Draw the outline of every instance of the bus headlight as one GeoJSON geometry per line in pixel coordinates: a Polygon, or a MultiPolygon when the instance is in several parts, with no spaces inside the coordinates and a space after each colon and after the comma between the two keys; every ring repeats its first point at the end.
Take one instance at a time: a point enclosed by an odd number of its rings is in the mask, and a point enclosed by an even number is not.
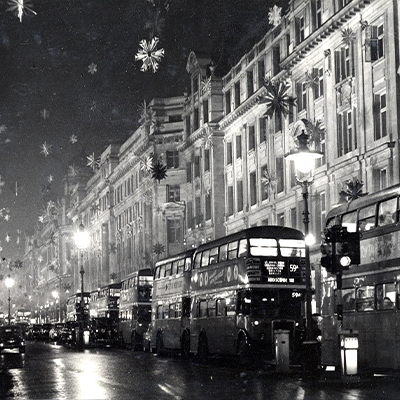
{"type": "Polygon", "coordinates": [[[256,319],[253,323],[254,326],[258,326],[259,325],[259,321],[257,320],[256,319]]]}

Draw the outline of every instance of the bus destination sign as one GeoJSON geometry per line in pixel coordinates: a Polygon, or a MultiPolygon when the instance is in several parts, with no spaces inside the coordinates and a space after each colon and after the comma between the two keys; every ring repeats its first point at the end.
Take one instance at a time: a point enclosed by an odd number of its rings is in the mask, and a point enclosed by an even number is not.
{"type": "Polygon", "coordinates": [[[266,276],[267,283],[295,283],[300,276],[300,268],[298,264],[290,261],[276,260],[265,260],[264,263],[264,269],[266,276]]]}

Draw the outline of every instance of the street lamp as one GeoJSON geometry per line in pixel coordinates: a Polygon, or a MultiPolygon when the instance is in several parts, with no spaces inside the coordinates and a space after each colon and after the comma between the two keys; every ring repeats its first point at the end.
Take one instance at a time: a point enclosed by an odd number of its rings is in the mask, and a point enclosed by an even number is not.
{"type": "Polygon", "coordinates": [[[84,317],[84,296],[83,298],[84,290],[84,273],[85,273],[84,269],[83,258],[84,252],[88,247],[90,243],[90,238],[88,233],[85,229],[84,225],[81,223],[77,231],[74,236],[74,240],[77,247],[80,252],[81,264],[80,274],[81,276],[81,288],[80,311],[80,334],[79,339],[81,344],[83,344],[84,317]]]}
{"type": "Polygon", "coordinates": [[[285,155],[286,159],[295,163],[295,167],[301,172],[305,174],[309,174],[309,176],[300,181],[296,175],[296,183],[300,185],[302,189],[302,193],[304,204],[303,218],[305,234],[305,255],[306,301],[306,339],[303,350],[306,357],[305,364],[306,369],[311,369],[315,368],[318,361],[316,352],[318,344],[315,337],[312,316],[312,307],[311,309],[312,299],[311,270],[310,257],[309,226],[308,189],[313,182],[314,178],[311,174],[312,169],[316,160],[322,157],[323,153],[309,149],[308,144],[309,137],[304,130],[297,138],[299,144],[298,148],[285,155]]]}
{"type": "Polygon", "coordinates": [[[8,324],[11,325],[11,295],[10,297],[11,291],[12,286],[13,288],[14,283],[14,279],[9,276],[5,279],[5,284],[8,289],[8,324]]]}
{"type": "Polygon", "coordinates": [[[57,303],[58,303],[60,307],[58,296],[58,294],[57,290],[53,290],[52,292],[52,296],[54,299],[54,306],[55,304],[54,311],[54,320],[58,319],[57,318],[57,303]]]}

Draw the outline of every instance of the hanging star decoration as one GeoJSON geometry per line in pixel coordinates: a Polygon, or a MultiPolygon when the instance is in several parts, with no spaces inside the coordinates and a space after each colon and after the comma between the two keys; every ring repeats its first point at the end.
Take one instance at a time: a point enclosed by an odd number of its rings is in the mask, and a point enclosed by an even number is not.
{"type": "Polygon", "coordinates": [[[201,80],[201,93],[202,95],[207,92],[211,89],[211,76],[207,78],[201,80]]]}
{"type": "Polygon", "coordinates": [[[350,203],[352,201],[359,198],[367,195],[369,193],[362,193],[362,188],[364,184],[363,182],[358,179],[358,178],[355,177],[345,182],[346,187],[339,193],[340,199],[340,201],[345,200],[350,203]]]}
{"type": "Polygon", "coordinates": [[[159,255],[165,252],[165,246],[162,244],[158,242],[159,243],[156,243],[153,247],[153,252],[157,255],[159,255]]]}
{"type": "Polygon", "coordinates": [[[346,29],[342,29],[342,43],[347,46],[351,46],[356,39],[356,35],[351,28],[344,28],[346,29]]]}
{"type": "Polygon", "coordinates": [[[68,167],[68,175],[72,176],[76,176],[79,172],[79,168],[74,165],[68,167]]]}
{"type": "Polygon", "coordinates": [[[269,23],[273,25],[275,27],[279,25],[281,21],[281,12],[282,8],[277,6],[278,5],[274,5],[274,7],[270,8],[268,13],[268,17],[269,23]]]}
{"type": "Polygon", "coordinates": [[[11,6],[5,11],[9,11],[14,12],[14,13],[19,19],[21,23],[23,14],[26,14],[28,10],[29,11],[35,15],[37,15],[37,13],[30,7],[32,7],[32,3],[28,0],[9,0],[8,3],[11,6]]]}
{"type": "Polygon", "coordinates": [[[0,134],[3,133],[5,133],[7,129],[7,126],[3,124],[4,125],[0,125],[0,134]]]}
{"type": "Polygon", "coordinates": [[[164,55],[164,49],[157,49],[157,45],[160,40],[156,37],[155,37],[148,42],[144,39],[139,43],[140,48],[135,56],[135,61],[142,61],[141,71],[152,70],[154,74],[158,69],[159,63],[164,55]]]}
{"type": "Polygon", "coordinates": [[[151,170],[152,174],[152,178],[158,181],[159,184],[161,180],[166,178],[167,176],[167,167],[159,160],[154,164],[153,165],[151,170]]]}
{"type": "Polygon", "coordinates": [[[44,109],[40,112],[42,117],[45,121],[50,115],[50,112],[48,110],[44,109]]]}
{"type": "Polygon", "coordinates": [[[263,175],[261,178],[261,182],[262,182],[264,186],[265,192],[268,192],[268,189],[270,189],[273,191],[274,191],[276,187],[277,179],[275,175],[269,172],[268,167],[265,167],[264,171],[263,169],[263,175]]]}
{"type": "Polygon", "coordinates": [[[310,89],[318,88],[319,86],[319,78],[318,73],[316,73],[314,69],[313,69],[311,73],[307,71],[305,73],[305,79],[304,83],[306,88],[312,88],[310,89]]]}
{"type": "Polygon", "coordinates": [[[97,64],[93,63],[91,63],[88,67],[88,73],[91,73],[92,75],[96,73],[97,71],[97,64]]]}
{"type": "Polygon", "coordinates": [[[144,157],[139,157],[140,163],[140,169],[146,174],[150,173],[152,170],[153,162],[153,158],[148,156],[144,157]]]}
{"type": "Polygon", "coordinates": [[[2,180],[2,176],[0,174],[0,193],[2,193],[2,189],[5,184],[6,183],[2,180]]]}
{"type": "Polygon", "coordinates": [[[206,132],[203,139],[203,144],[205,149],[214,147],[213,146],[213,133],[210,129],[210,131],[206,132]]]}
{"type": "Polygon", "coordinates": [[[161,11],[157,8],[154,14],[150,15],[148,20],[145,24],[144,28],[150,30],[150,33],[151,37],[158,36],[160,36],[165,26],[165,18],[161,15],[161,11]]]}
{"type": "Polygon", "coordinates": [[[96,170],[97,170],[100,164],[98,160],[96,158],[94,153],[90,154],[92,155],[87,156],[87,166],[91,168],[95,171],[96,170]]]}
{"type": "Polygon", "coordinates": [[[71,144],[75,144],[77,141],[77,136],[74,134],[72,134],[69,139],[69,140],[71,144]]]}
{"type": "Polygon", "coordinates": [[[46,157],[51,153],[51,149],[52,145],[48,144],[46,143],[48,142],[44,142],[40,147],[41,148],[41,152],[40,153],[44,155],[46,157]]]}
{"type": "Polygon", "coordinates": [[[267,107],[265,115],[271,118],[277,113],[282,113],[286,117],[290,111],[290,107],[295,105],[296,99],[288,94],[290,88],[285,81],[281,80],[273,80],[267,77],[264,82],[264,87],[266,88],[267,92],[260,101],[260,103],[265,103],[267,107]]]}
{"type": "Polygon", "coordinates": [[[314,144],[316,149],[318,149],[321,143],[321,140],[323,140],[325,136],[325,130],[323,126],[323,124],[321,120],[317,120],[315,124],[308,120],[303,120],[302,118],[302,121],[306,121],[308,123],[305,123],[306,128],[309,135],[309,143],[310,145],[314,144]]]}

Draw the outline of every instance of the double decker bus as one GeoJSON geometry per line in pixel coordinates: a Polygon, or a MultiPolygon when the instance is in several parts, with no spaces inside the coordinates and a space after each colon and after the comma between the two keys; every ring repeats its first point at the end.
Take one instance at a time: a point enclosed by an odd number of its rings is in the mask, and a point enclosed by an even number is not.
{"type": "Polygon", "coordinates": [[[97,317],[106,318],[117,320],[119,313],[119,307],[121,287],[121,283],[112,283],[99,289],[98,292],[96,304],[97,313],[97,317]]]}
{"type": "Polygon", "coordinates": [[[327,228],[337,224],[347,228],[348,232],[360,232],[360,264],[356,266],[352,265],[342,272],[342,287],[341,294],[336,292],[337,286],[336,277],[326,274],[322,281],[322,363],[327,364],[338,364],[339,356],[338,334],[340,329],[358,331],[359,339],[358,361],[361,368],[373,365],[377,368],[400,369],[400,363],[400,222],[400,184],[369,195],[365,196],[334,208],[327,215],[327,228]],[[337,319],[338,303],[343,307],[342,321],[337,319]]]}
{"type": "Polygon", "coordinates": [[[123,279],[121,283],[119,309],[119,339],[121,345],[131,345],[134,351],[142,344],[143,335],[146,331],[150,322],[151,316],[151,304],[153,280],[153,272],[149,269],[142,269],[132,273],[123,279]]]}
{"type": "Polygon", "coordinates": [[[195,253],[190,287],[191,305],[190,336],[190,348],[192,353],[197,353],[200,360],[206,360],[209,354],[237,355],[242,363],[249,361],[248,357],[274,359],[274,331],[285,330],[289,332],[290,357],[292,362],[298,362],[299,348],[304,336],[305,262],[305,243],[303,233],[292,228],[275,226],[261,226],[247,229],[207,243],[198,247],[195,253]]]}
{"type": "Polygon", "coordinates": [[[152,315],[150,345],[151,351],[155,350],[160,355],[165,349],[181,351],[184,357],[189,357],[190,347],[190,331],[189,327],[190,307],[190,284],[192,265],[192,258],[194,253],[194,249],[157,261],[155,267],[152,306],[151,317],[152,315]]]}
{"type": "MultiPolygon", "coordinates": [[[[66,321],[79,321],[80,310],[81,300],[81,293],[77,293],[70,296],[67,300],[67,314],[66,321]]],[[[89,316],[90,292],[83,292],[84,310],[84,315],[87,320],[89,316]]]]}

